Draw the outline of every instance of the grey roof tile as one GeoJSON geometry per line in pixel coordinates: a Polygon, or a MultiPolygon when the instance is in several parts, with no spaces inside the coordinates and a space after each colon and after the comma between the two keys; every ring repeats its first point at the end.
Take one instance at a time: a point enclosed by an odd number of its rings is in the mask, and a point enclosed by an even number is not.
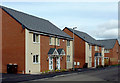
{"type": "MultiPolygon", "coordinates": [[[[74,30],[74,34],[81,38],[82,39],[90,44],[95,45],[102,46],[104,46],[100,43],[95,39],[89,35],[87,33],[76,30],[74,30]]],[[[67,28],[67,29],[73,33],[73,29],[65,27],[67,28]]]]}
{"type": "Polygon", "coordinates": [[[115,44],[117,39],[108,39],[104,40],[96,40],[99,41],[103,46],[104,44],[105,49],[112,49],[113,48],[115,44]]]}
{"type": "Polygon", "coordinates": [[[18,11],[5,7],[1,6],[4,11],[5,11],[9,14],[19,22],[23,25],[26,26],[24,27],[32,31],[36,31],[39,32],[53,35],[62,37],[70,39],[72,39],[72,38],[60,29],[49,21],[44,19],[33,16],[22,12],[18,11]]]}

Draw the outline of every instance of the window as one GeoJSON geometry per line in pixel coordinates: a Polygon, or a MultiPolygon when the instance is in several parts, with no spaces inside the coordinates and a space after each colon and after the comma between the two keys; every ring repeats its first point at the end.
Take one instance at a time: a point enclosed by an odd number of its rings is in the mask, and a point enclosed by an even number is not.
{"type": "Polygon", "coordinates": [[[97,46],[95,46],[95,51],[99,51],[99,47],[97,46]]]}
{"type": "Polygon", "coordinates": [[[33,58],[33,63],[38,63],[39,61],[38,55],[34,55],[33,58]]]}
{"type": "Polygon", "coordinates": [[[76,62],[74,62],[74,65],[76,65],[76,62]]]}
{"type": "Polygon", "coordinates": [[[97,51],[97,46],[95,46],[95,51],[97,51]]]}
{"type": "Polygon", "coordinates": [[[70,46],[70,41],[68,39],[67,43],[67,46],[70,46]]]}
{"type": "Polygon", "coordinates": [[[60,39],[58,37],[57,41],[57,45],[60,46],[60,39]]]}
{"type": "Polygon", "coordinates": [[[92,57],[89,57],[89,62],[92,62],[92,57]]]}
{"type": "Polygon", "coordinates": [[[34,33],[33,34],[33,42],[39,42],[39,35],[34,33]]]}
{"type": "Polygon", "coordinates": [[[52,37],[50,37],[49,40],[49,44],[52,45],[52,37]]]}
{"type": "Polygon", "coordinates": [[[97,51],[99,51],[99,47],[97,47],[97,51]]]}
{"type": "Polygon", "coordinates": [[[67,61],[70,62],[70,55],[67,55],[67,61]]]}
{"type": "Polygon", "coordinates": [[[89,45],[89,49],[91,52],[92,47],[93,46],[89,45]]]}
{"type": "Polygon", "coordinates": [[[104,53],[109,53],[109,50],[107,49],[105,49],[104,53]]]}
{"type": "Polygon", "coordinates": [[[77,65],[80,65],[80,62],[77,62],[77,65]]]}

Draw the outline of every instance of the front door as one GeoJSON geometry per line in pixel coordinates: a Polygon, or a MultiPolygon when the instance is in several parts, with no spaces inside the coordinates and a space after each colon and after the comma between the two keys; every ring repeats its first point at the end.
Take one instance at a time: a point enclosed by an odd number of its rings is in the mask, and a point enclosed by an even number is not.
{"type": "Polygon", "coordinates": [[[53,70],[53,57],[49,57],[49,70],[53,70]]]}
{"type": "Polygon", "coordinates": [[[61,70],[60,69],[60,57],[57,57],[56,60],[57,64],[56,62],[57,69],[61,70]]]}

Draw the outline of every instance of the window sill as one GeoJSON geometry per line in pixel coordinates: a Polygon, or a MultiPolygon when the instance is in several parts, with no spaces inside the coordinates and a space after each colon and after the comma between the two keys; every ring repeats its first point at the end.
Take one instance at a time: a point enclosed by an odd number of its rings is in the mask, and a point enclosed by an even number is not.
{"type": "Polygon", "coordinates": [[[41,64],[39,62],[37,63],[32,63],[35,64],[41,64]]]}
{"type": "Polygon", "coordinates": [[[33,44],[37,44],[38,43],[39,44],[41,42],[33,42],[33,44]]]}

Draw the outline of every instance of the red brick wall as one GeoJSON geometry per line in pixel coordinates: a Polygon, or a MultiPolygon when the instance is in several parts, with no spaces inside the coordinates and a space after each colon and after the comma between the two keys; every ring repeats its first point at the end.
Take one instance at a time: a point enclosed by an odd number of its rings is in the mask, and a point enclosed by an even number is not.
{"type": "MultiPolygon", "coordinates": [[[[95,55],[94,57],[95,53],[101,53],[102,47],[99,46],[99,51],[95,51],[95,46],[92,46],[92,67],[94,67],[95,63],[94,65],[94,61],[95,55]]],[[[102,65],[102,57],[100,57],[99,60],[99,65],[102,65]]],[[[95,61],[97,62],[97,60],[95,61]]],[[[98,63],[96,63],[96,64],[97,64],[98,63]]]]}
{"type": "MultiPolygon", "coordinates": [[[[41,34],[40,39],[40,44],[41,42],[40,46],[41,58],[40,56],[41,68],[41,72],[49,70],[49,60],[47,61],[48,56],[48,52],[50,49],[51,48],[55,48],[55,46],[53,45],[49,45],[49,37],[47,36],[42,36],[41,34]]],[[[63,42],[62,40],[64,39],[60,39],[60,46],[56,46],[56,49],[61,48],[63,48],[66,54],[66,40],[63,42]]],[[[61,60],[60,58],[60,63],[61,69],[66,69],[66,55],[62,57],[64,58],[61,60]]],[[[55,57],[53,60],[53,69],[55,69],[55,57]]]]}
{"type": "MultiPolygon", "coordinates": [[[[75,68],[83,68],[83,66],[85,63],[85,41],[78,37],[79,36],[74,35],[74,61],[76,62],[80,62],[80,65],[79,66],[75,65],[75,68]]],[[[73,33],[66,28],[63,30],[63,31],[72,37],[73,37],[73,33]]]]}
{"type": "Polygon", "coordinates": [[[92,46],[92,67],[94,67],[94,60],[95,50],[95,46],[92,46]]]}
{"type": "Polygon", "coordinates": [[[25,69],[25,31],[20,24],[9,15],[4,11],[2,11],[2,69],[3,71],[1,72],[6,73],[7,71],[7,64],[10,63],[14,63],[18,64],[18,72],[26,70],[25,69]]]}

